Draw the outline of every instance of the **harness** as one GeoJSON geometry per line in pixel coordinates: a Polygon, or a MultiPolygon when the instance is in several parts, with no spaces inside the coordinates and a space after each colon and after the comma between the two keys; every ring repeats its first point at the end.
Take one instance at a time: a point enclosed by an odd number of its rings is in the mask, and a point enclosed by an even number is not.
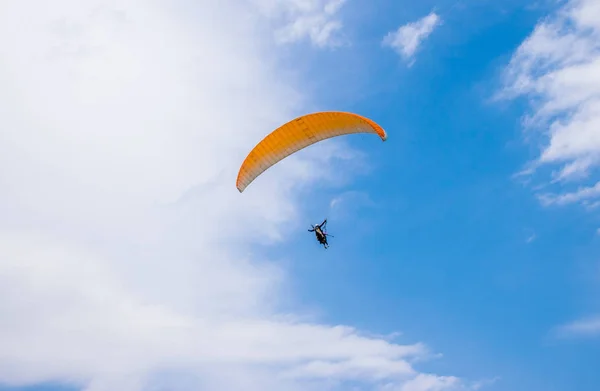
{"type": "Polygon", "coordinates": [[[315,230],[318,240],[322,243],[324,243],[326,238],[325,234],[322,231],[319,227],[316,227],[315,230]]]}

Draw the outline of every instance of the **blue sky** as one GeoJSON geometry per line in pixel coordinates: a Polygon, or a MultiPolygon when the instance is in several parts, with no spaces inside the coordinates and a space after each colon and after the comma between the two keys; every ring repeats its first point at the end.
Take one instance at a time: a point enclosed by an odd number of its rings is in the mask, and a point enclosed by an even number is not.
{"type": "Polygon", "coordinates": [[[9,55],[0,72],[5,115],[0,117],[0,144],[0,213],[6,217],[0,224],[0,317],[8,320],[0,330],[0,391],[18,391],[195,389],[394,391],[508,390],[592,391],[600,387],[598,338],[600,334],[600,248],[597,176],[600,115],[600,7],[593,1],[434,1],[406,2],[377,0],[273,1],[173,2],[170,6],[135,2],[119,5],[100,0],[60,2],[34,12],[17,0],[0,5],[0,37],[0,46],[9,55]],[[351,135],[311,147],[264,173],[240,196],[233,183],[242,158],[266,133],[294,116],[317,110],[353,111],[372,118],[389,132],[385,144],[371,135],[351,135]],[[305,229],[327,216],[331,247],[325,252],[305,229]]]}
{"type": "MultiPolygon", "coordinates": [[[[513,177],[528,161],[536,159],[541,144],[527,145],[519,119],[528,112],[524,101],[496,102],[491,99],[502,87],[502,71],[517,47],[529,36],[539,21],[556,11],[558,5],[519,1],[479,4],[472,2],[420,2],[419,6],[380,1],[356,34],[359,48],[339,49],[343,61],[352,56],[361,65],[358,78],[366,96],[356,91],[330,100],[343,102],[342,110],[356,111],[375,119],[390,132],[390,139],[384,146],[373,138],[353,136],[348,142],[367,153],[374,170],[341,190],[364,192],[373,204],[361,205],[362,199],[353,198],[350,215],[330,220],[329,228],[335,235],[331,251],[324,253],[310,243],[301,256],[312,260],[294,265],[298,282],[311,302],[327,307],[328,318],[383,333],[400,328],[407,340],[427,340],[446,357],[430,365],[434,368],[473,377],[501,378],[488,388],[496,390],[592,390],[597,388],[600,378],[595,362],[600,358],[594,339],[559,339],[553,334],[556,327],[572,320],[593,317],[598,310],[597,214],[578,205],[546,207],[536,199],[534,190],[513,177]],[[410,68],[393,52],[381,48],[376,41],[389,30],[428,15],[433,9],[443,22],[420,45],[410,68]]],[[[311,202],[306,207],[313,220],[332,213],[320,202],[311,202]]],[[[314,60],[336,63],[336,50],[314,60]]],[[[332,79],[343,89],[345,75],[332,79]]],[[[306,248],[305,239],[299,238],[293,245],[306,248]]],[[[363,14],[355,10],[347,12],[358,20],[363,14]]]]}

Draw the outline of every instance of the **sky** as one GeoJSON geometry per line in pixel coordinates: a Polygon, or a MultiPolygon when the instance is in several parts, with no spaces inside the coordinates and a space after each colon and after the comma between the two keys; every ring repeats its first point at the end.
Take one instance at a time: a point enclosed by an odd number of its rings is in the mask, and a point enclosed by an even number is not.
{"type": "Polygon", "coordinates": [[[600,212],[600,4],[597,0],[409,1],[385,0],[58,0],[54,1],[5,0],[0,3],[0,391],[219,391],[223,390],[266,391],[596,391],[600,386],[600,212]],[[354,112],[372,118],[388,132],[387,142],[367,133],[338,137],[306,148],[267,170],[240,195],[235,186],[238,169],[251,148],[276,127],[302,114],[329,110],[354,112]],[[331,246],[325,251],[307,229],[327,216],[331,246]]]}

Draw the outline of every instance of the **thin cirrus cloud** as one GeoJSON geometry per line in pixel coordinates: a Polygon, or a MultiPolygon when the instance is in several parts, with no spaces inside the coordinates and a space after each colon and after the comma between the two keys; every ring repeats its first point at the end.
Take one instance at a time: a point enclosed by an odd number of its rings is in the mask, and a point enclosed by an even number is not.
{"type": "Polygon", "coordinates": [[[235,174],[246,153],[267,130],[298,114],[308,99],[276,64],[276,51],[256,22],[265,17],[263,11],[236,0],[187,2],[175,1],[163,6],[143,1],[59,0],[48,3],[13,0],[0,3],[0,50],[4,55],[0,75],[0,315],[0,383],[16,386],[51,381],[72,383],[86,391],[131,391],[169,389],[214,391],[235,389],[291,391],[332,389],[347,380],[359,380],[370,387],[385,385],[417,391],[454,387],[459,380],[419,372],[411,363],[431,355],[421,343],[404,345],[368,336],[356,329],[300,319],[287,307],[286,269],[253,252],[256,241],[276,242],[292,229],[299,212],[295,189],[330,177],[325,161],[352,158],[348,148],[316,147],[302,156],[291,157],[265,175],[241,196],[235,189],[235,174]]]}
{"type": "Polygon", "coordinates": [[[414,57],[419,47],[425,39],[429,37],[434,30],[441,22],[439,15],[432,11],[431,13],[416,21],[400,26],[397,30],[389,32],[382,40],[382,45],[392,49],[411,65],[414,61],[414,57]]]}
{"type": "Polygon", "coordinates": [[[541,154],[519,175],[531,176],[543,167],[549,167],[551,171],[544,181],[556,189],[539,194],[540,201],[546,205],[582,204],[591,207],[596,207],[600,198],[600,186],[594,175],[600,162],[600,5],[596,0],[579,0],[568,2],[555,13],[538,24],[528,38],[521,44],[512,57],[504,75],[504,87],[497,96],[505,99],[526,98],[532,109],[522,122],[528,129],[540,129],[539,136],[531,139],[541,141],[541,154]]]}
{"type": "Polygon", "coordinates": [[[555,334],[562,337],[580,337],[585,338],[600,337],[600,315],[595,317],[590,317],[582,319],[560,326],[555,329],[555,334]]]}

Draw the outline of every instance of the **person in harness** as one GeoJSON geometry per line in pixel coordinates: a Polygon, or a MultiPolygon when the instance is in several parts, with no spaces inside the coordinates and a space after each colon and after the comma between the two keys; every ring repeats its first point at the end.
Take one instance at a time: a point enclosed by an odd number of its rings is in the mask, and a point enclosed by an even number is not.
{"type": "Polygon", "coordinates": [[[328,248],[328,244],[327,237],[333,235],[330,235],[325,232],[325,228],[327,223],[327,219],[325,219],[321,224],[311,225],[312,228],[307,231],[311,232],[315,232],[316,237],[319,243],[323,245],[326,250],[328,248]]]}

